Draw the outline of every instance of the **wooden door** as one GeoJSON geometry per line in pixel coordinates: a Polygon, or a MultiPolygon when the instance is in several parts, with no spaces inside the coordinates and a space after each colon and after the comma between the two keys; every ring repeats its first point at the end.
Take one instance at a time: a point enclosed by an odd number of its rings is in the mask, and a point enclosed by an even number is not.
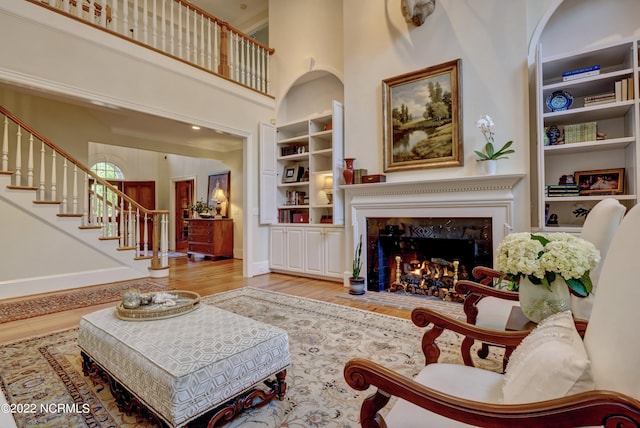
{"type": "MultiPolygon", "coordinates": [[[[147,209],[154,210],[156,205],[155,196],[155,181],[125,181],[123,184],[123,192],[145,208],[147,209]]],[[[151,251],[153,243],[153,219],[150,218],[147,224],[146,236],[148,249],[151,251]]],[[[144,244],[143,240],[145,231],[144,228],[143,218],[141,218],[140,233],[138,241],[140,244],[140,249],[144,249],[144,244]]]]}
{"type": "Polygon", "coordinates": [[[187,220],[191,217],[191,212],[188,208],[189,205],[193,204],[193,197],[195,184],[193,179],[189,180],[177,181],[175,183],[175,252],[187,252],[188,248],[188,224],[187,220]]]}

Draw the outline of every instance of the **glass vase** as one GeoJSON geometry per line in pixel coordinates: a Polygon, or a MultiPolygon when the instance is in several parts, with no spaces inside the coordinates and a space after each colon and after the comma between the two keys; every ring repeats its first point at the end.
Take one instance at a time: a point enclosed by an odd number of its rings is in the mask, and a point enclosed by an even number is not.
{"type": "Polygon", "coordinates": [[[519,300],[521,308],[526,317],[533,322],[538,323],[552,314],[570,309],[570,295],[568,286],[565,281],[560,275],[556,275],[556,279],[550,284],[550,288],[540,285],[533,284],[526,276],[521,278],[519,284],[519,300]]]}

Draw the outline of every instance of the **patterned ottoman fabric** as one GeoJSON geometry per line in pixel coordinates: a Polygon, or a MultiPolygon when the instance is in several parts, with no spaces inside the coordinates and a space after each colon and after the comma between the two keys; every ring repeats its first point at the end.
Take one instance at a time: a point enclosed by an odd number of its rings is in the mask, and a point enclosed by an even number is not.
{"type": "Polygon", "coordinates": [[[289,366],[290,358],[287,332],[281,329],[211,306],[201,305],[201,307],[187,314],[167,319],[137,322],[118,319],[112,307],[83,316],[80,324],[78,343],[82,350],[171,426],[180,426],[234,397],[289,366]]]}

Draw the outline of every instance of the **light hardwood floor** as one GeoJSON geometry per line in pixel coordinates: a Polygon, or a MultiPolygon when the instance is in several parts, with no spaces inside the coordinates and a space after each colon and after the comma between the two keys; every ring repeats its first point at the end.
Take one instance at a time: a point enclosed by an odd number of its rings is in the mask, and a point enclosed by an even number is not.
{"type": "MultiPolygon", "coordinates": [[[[170,259],[170,275],[166,278],[153,279],[154,282],[167,285],[175,289],[193,291],[205,296],[228,290],[249,286],[319,300],[325,301],[408,319],[411,311],[390,307],[340,298],[339,294],[346,293],[347,289],[341,283],[274,273],[248,278],[242,276],[242,260],[227,259],[214,261],[201,258],[178,257],[170,259]]],[[[102,304],[23,320],[0,324],[0,343],[7,343],[22,339],[78,326],[80,318],[85,314],[102,308],[115,306],[116,302],[102,304]]]]}

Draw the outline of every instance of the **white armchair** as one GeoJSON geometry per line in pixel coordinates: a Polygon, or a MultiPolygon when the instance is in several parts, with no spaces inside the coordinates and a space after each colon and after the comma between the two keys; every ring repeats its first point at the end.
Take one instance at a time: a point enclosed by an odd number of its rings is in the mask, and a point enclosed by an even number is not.
{"type": "Polygon", "coordinates": [[[426,365],[413,380],[366,359],[353,359],[346,364],[344,374],[347,383],[356,390],[365,390],[372,386],[378,389],[363,402],[359,419],[363,427],[447,427],[470,426],[495,427],[573,427],[580,426],[639,427],[640,420],[640,336],[628,328],[640,324],[640,312],[637,307],[640,296],[636,275],[637,254],[635,250],[640,239],[640,205],[636,205],[622,220],[602,267],[600,282],[607,291],[598,295],[582,342],[574,325],[569,311],[551,316],[542,322],[528,336],[526,332],[490,331],[459,321],[425,308],[416,308],[412,315],[413,322],[422,327],[434,326],[425,332],[422,342],[426,365]],[[501,344],[511,351],[516,345],[504,375],[468,366],[437,363],[439,352],[436,340],[445,328],[480,341],[501,344]],[[398,400],[384,420],[378,412],[389,402],[391,396],[398,396],[398,400]]]}

